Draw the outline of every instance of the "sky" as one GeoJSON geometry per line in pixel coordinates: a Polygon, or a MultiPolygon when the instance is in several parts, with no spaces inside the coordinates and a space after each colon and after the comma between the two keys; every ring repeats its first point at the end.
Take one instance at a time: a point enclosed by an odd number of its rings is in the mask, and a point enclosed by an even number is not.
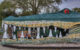
{"type": "MultiPolygon", "coordinates": [[[[74,7],[80,8],[80,0],[68,0],[66,1],[62,0],[62,4],[60,5],[59,6],[60,9],[69,8],[69,9],[76,8],[74,7]]],[[[0,0],[1,3],[3,0],[0,0]]]]}
{"type": "Polygon", "coordinates": [[[0,4],[2,1],[4,0],[0,0],[0,4]]]}
{"type": "Polygon", "coordinates": [[[69,0],[65,1],[63,0],[62,4],[60,5],[59,6],[60,9],[68,8],[70,8],[68,9],[77,8],[75,7],[80,8],[80,0],[69,0]]]}

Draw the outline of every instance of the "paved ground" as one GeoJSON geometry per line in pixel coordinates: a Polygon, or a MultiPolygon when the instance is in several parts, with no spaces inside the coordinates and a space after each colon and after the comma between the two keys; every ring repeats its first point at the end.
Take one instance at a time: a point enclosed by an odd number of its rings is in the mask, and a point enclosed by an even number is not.
{"type": "Polygon", "coordinates": [[[13,48],[4,47],[0,45],[0,50],[17,50],[13,48]]]}
{"type": "Polygon", "coordinates": [[[80,49],[80,43],[55,43],[53,44],[33,44],[35,45],[31,44],[14,44],[4,45],[5,47],[18,48],[57,48],[55,47],[60,48],[74,48],[75,47],[80,49]]]}
{"type": "MultiPolygon", "coordinates": [[[[68,47],[46,47],[48,48],[44,47],[37,47],[37,49],[34,45],[34,47],[30,47],[28,48],[29,45],[30,46],[29,44],[27,47],[27,44],[26,46],[25,44],[26,48],[21,48],[15,47],[17,48],[13,47],[11,47],[7,46],[9,47],[1,46],[0,44],[0,50],[80,50],[80,47],[70,47],[72,48],[68,47]]],[[[49,44],[52,46],[55,46],[53,45],[49,44]]],[[[80,45],[78,44],[77,44],[78,46],[80,45]]],[[[58,45],[58,44],[57,43],[57,45],[58,45]]],[[[69,43],[69,45],[70,45],[70,44],[69,43]]],[[[74,44],[73,43],[73,45],[74,45],[74,44]]],[[[20,46],[20,45],[19,44],[19,46],[20,46]]],[[[21,44],[21,46],[22,46],[22,45],[21,44]]],[[[43,45],[42,44],[42,46],[43,46],[43,45]]],[[[60,46],[60,45],[59,44],[59,46],[60,46]]]]}
{"type": "Polygon", "coordinates": [[[47,48],[41,49],[31,49],[33,48],[29,49],[31,48],[27,49],[18,49],[12,48],[4,47],[0,45],[0,50],[80,50],[80,49],[75,48],[77,49],[65,49],[67,48],[63,49],[58,49],[60,48],[54,49],[55,48],[51,49],[45,49],[47,48]]]}

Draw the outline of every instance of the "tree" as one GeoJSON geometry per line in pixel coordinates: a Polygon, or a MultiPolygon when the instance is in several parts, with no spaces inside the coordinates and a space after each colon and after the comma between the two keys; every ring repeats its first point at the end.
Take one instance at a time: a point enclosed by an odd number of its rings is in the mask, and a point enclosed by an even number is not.
{"type": "Polygon", "coordinates": [[[0,6],[0,16],[4,17],[9,16],[15,14],[14,12],[15,10],[15,5],[10,2],[6,1],[5,1],[1,3],[0,6]]]}
{"type": "Polygon", "coordinates": [[[74,8],[71,10],[78,12],[80,12],[80,8],[74,8]]]}
{"type": "Polygon", "coordinates": [[[54,12],[59,10],[58,6],[55,6],[56,3],[57,5],[61,4],[62,0],[4,0],[0,5],[0,16],[2,17],[6,17],[11,15],[16,16],[22,16],[35,14],[39,14],[40,13],[43,8],[47,14],[48,13],[54,12]],[[15,13],[15,10],[18,8],[23,9],[23,13],[18,15],[15,13]]]}
{"type": "MultiPolygon", "coordinates": [[[[47,9],[44,11],[49,12],[51,11],[50,9],[54,10],[58,10],[58,7],[54,5],[57,4],[57,5],[61,4],[62,1],[60,0],[10,0],[8,1],[14,2],[17,6],[18,8],[22,8],[24,13],[25,11],[29,12],[27,11],[32,11],[31,15],[32,14],[38,14],[42,9],[43,8],[47,9]]],[[[52,12],[53,12],[54,11],[52,11],[52,12]]]]}

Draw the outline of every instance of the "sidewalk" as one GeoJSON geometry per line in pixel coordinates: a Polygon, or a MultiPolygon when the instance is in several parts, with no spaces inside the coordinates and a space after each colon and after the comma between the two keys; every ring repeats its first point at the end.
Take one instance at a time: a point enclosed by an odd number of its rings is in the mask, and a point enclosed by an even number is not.
{"type": "Polygon", "coordinates": [[[64,43],[60,44],[56,43],[58,44],[50,44],[40,45],[36,45],[24,44],[17,44],[9,45],[5,45],[5,47],[9,48],[7,49],[11,48],[14,49],[15,47],[15,50],[17,49],[18,50],[18,49],[21,50],[26,50],[24,49],[30,50],[34,50],[32,49],[37,50],[54,50],[52,49],[58,50],[56,49],[61,50],[80,50],[80,43],[71,43],[73,44],[66,43],[62,44],[64,43]]]}
{"type": "Polygon", "coordinates": [[[29,45],[23,44],[25,45],[19,44],[15,44],[13,45],[9,46],[11,45],[7,46],[1,46],[0,44],[0,50],[54,50],[52,49],[57,50],[80,50],[80,44],[51,44],[39,45],[31,45],[27,44],[29,45]]]}

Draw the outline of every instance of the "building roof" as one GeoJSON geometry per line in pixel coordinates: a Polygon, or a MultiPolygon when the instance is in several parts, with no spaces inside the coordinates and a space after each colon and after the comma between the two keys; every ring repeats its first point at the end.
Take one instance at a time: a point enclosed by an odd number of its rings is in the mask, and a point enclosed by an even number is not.
{"type": "Polygon", "coordinates": [[[47,20],[52,21],[65,21],[76,22],[80,21],[80,13],[74,12],[68,9],[69,10],[69,14],[65,14],[64,11],[65,9],[62,10],[58,12],[54,13],[41,14],[34,15],[28,16],[14,17],[16,16],[10,16],[4,19],[4,21],[35,21],[46,20],[49,21],[47,20]]]}

